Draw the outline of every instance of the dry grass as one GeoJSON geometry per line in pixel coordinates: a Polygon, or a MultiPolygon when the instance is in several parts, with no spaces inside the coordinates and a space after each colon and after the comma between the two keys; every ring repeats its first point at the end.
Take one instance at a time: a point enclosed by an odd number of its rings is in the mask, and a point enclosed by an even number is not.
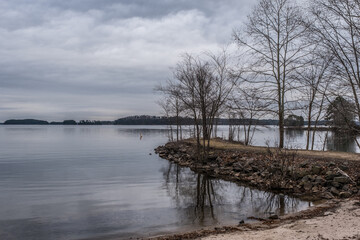
{"type": "MultiPolygon", "coordinates": [[[[341,160],[360,161],[360,154],[352,153],[341,152],[325,151],[318,151],[296,150],[287,150],[289,154],[293,151],[296,152],[297,156],[302,157],[318,159],[331,160],[341,160]]],[[[265,147],[245,146],[239,143],[228,142],[220,139],[212,139],[209,145],[213,148],[223,150],[233,150],[247,152],[260,153],[264,153],[268,152],[269,148],[265,147]]],[[[277,148],[270,148],[270,150],[274,152],[278,150],[277,148]]]]}

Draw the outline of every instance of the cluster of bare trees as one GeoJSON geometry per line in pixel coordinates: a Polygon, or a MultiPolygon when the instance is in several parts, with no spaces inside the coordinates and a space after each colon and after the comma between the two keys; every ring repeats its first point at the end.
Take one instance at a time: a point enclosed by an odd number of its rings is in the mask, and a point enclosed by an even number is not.
{"type": "MultiPolygon", "coordinates": [[[[232,64],[227,53],[216,54],[203,54],[196,56],[185,54],[174,70],[174,78],[164,86],[159,88],[170,102],[166,107],[174,106],[176,116],[184,115],[193,117],[199,152],[202,145],[202,155],[206,156],[216,117],[228,115],[234,118],[251,119],[243,127],[246,145],[251,142],[251,129],[257,126],[255,119],[271,115],[277,117],[279,124],[279,147],[284,148],[284,121],[287,115],[296,113],[304,114],[307,121],[307,142],[306,149],[313,149],[316,128],[320,120],[324,120],[329,108],[340,108],[338,112],[343,108],[336,99],[340,97],[353,104],[353,116],[360,120],[360,58],[360,0],[313,0],[299,3],[295,0],[259,0],[243,27],[235,30],[233,36],[238,48],[236,65],[232,64]]],[[[352,118],[348,126],[358,129],[352,118]]]]}
{"type": "Polygon", "coordinates": [[[168,81],[166,86],[157,87],[161,92],[165,93],[166,99],[173,99],[178,103],[182,113],[194,120],[195,136],[198,148],[198,156],[206,160],[210,145],[210,141],[216,117],[222,114],[225,108],[224,107],[231,93],[238,78],[232,69],[228,65],[228,54],[224,51],[217,55],[209,53],[203,54],[199,56],[195,56],[188,54],[183,55],[182,60],[178,63],[173,72],[175,77],[168,81]]]}

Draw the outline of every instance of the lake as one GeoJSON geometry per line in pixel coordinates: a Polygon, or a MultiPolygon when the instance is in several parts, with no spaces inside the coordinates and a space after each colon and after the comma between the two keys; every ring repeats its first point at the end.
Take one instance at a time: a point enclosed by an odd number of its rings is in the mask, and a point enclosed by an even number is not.
{"type": "MultiPolygon", "coordinates": [[[[358,148],[354,137],[350,136],[347,134],[322,131],[317,131],[315,135],[314,150],[319,150],[347,152],[360,153],[360,149],[358,148]]],[[[278,127],[274,126],[259,126],[255,132],[253,136],[252,145],[259,146],[269,146],[273,147],[278,146],[279,139],[278,134],[278,127]]],[[[285,147],[291,149],[306,149],[306,143],[307,133],[303,130],[285,129],[285,147]]],[[[222,137],[227,139],[229,131],[229,126],[218,126],[217,136],[222,137]]],[[[244,140],[241,137],[242,133],[240,131],[240,140],[244,140]]],[[[360,137],[358,135],[357,139],[360,141],[360,137]]],[[[313,131],[310,132],[312,137],[313,131]]],[[[311,139],[310,142],[311,145],[311,139]]]]}
{"type": "MultiPolygon", "coordinates": [[[[168,136],[167,126],[16,126],[0,125],[0,239],[29,239],[33,240],[64,239],[83,239],[144,237],[200,229],[208,226],[227,225],[235,225],[240,221],[251,216],[266,217],[273,213],[282,214],[299,211],[308,208],[312,203],[286,196],[255,190],[224,181],[212,179],[205,175],[197,174],[186,168],[182,168],[158,157],[153,152],[154,148],[167,142],[168,136]]],[[[266,141],[266,137],[272,137],[274,129],[265,128],[255,136],[254,141],[266,141]]],[[[225,126],[218,134],[226,134],[225,126]]],[[[295,135],[293,141],[303,137],[295,135]]]]}

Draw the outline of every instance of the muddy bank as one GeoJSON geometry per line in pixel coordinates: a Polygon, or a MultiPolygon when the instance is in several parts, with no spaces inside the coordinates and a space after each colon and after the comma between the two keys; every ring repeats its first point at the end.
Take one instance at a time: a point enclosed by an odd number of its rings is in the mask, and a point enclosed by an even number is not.
{"type": "Polygon", "coordinates": [[[212,177],[231,181],[254,187],[261,190],[278,192],[304,198],[310,198],[314,200],[322,199],[349,198],[360,194],[360,161],[329,159],[322,157],[320,159],[305,157],[297,155],[295,151],[279,150],[273,150],[259,152],[253,151],[230,149],[225,150],[213,148],[207,161],[201,162],[196,159],[195,146],[192,142],[185,141],[177,143],[169,143],[164,146],[158,147],[155,151],[160,157],[176,163],[182,166],[188,167],[195,172],[204,173],[212,177]]]}

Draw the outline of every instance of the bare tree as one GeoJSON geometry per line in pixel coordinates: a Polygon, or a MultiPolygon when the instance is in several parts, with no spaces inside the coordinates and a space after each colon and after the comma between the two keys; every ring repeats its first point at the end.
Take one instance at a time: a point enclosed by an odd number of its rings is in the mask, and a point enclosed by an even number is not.
{"type": "Polygon", "coordinates": [[[279,147],[284,148],[284,118],[286,110],[290,105],[290,91],[295,89],[289,77],[299,66],[299,63],[306,53],[302,50],[308,46],[301,41],[306,33],[307,28],[303,21],[301,9],[291,0],[260,0],[249,17],[245,29],[241,31],[235,31],[234,36],[236,41],[240,47],[244,48],[250,62],[247,66],[250,73],[261,76],[256,78],[257,87],[262,90],[263,100],[267,101],[272,108],[268,110],[277,115],[279,122],[279,147]]]}
{"type": "Polygon", "coordinates": [[[332,81],[330,92],[332,96],[328,97],[330,102],[332,97],[341,96],[348,97],[354,101],[355,105],[354,112],[359,120],[360,118],[360,104],[359,100],[360,88],[360,28],[360,0],[312,0],[311,12],[314,19],[311,29],[317,43],[322,45],[323,48],[329,50],[334,57],[331,67],[332,73],[336,81],[332,81]]]}
{"type": "Polygon", "coordinates": [[[244,145],[250,145],[255,132],[257,127],[258,121],[264,115],[266,110],[268,106],[261,98],[258,93],[257,89],[238,84],[234,90],[229,103],[229,109],[234,112],[234,115],[239,117],[242,121],[244,136],[244,145]]]}
{"type": "Polygon", "coordinates": [[[170,98],[167,96],[161,99],[162,100],[157,101],[157,104],[161,107],[163,115],[168,119],[168,137],[169,141],[174,141],[172,125],[172,122],[170,121],[171,117],[171,110],[172,112],[171,105],[168,103],[170,102],[170,98]]]}
{"type": "Polygon", "coordinates": [[[174,79],[168,81],[166,87],[159,87],[159,90],[169,95],[174,96],[179,100],[186,110],[194,120],[194,124],[196,133],[196,140],[198,148],[198,154],[202,159],[206,159],[210,146],[211,135],[216,118],[221,112],[232,90],[237,78],[233,73],[229,66],[229,56],[224,51],[217,55],[208,53],[199,56],[195,56],[188,54],[183,55],[182,59],[177,65],[174,70],[174,79]]]}
{"type": "MultiPolygon", "coordinates": [[[[178,97],[170,92],[167,92],[163,98],[157,102],[158,104],[162,109],[163,113],[168,120],[169,129],[170,133],[170,138],[169,136],[170,141],[174,141],[173,132],[173,125],[177,126],[176,127],[176,141],[178,141],[182,139],[182,115],[184,111],[184,107],[178,97]]],[[[161,92],[163,88],[159,87],[157,87],[154,89],[161,92]]]]}
{"type": "Polygon", "coordinates": [[[321,118],[325,116],[324,111],[324,105],[328,88],[329,82],[325,82],[323,87],[321,91],[319,92],[321,93],[320,98],[320,102],[316,104],[318,105],[316,106],[317,110],[316,113],[314,115],[314,129],[312,135],[311,146],[311,150],[314,150],[315,138],[316,133],[319,122],[321,118]]]}
{"type": "MultiPolygon", "coordinates": [[[[304,67],[297,70],[294,76],[295,79],[299,82],[301,90],[300,91],[303,97],[302,101],[304,102],[304,110],[307,117],[307,133],[306,150],[309,150],[310,147],[311,129],[312,122],[315,121],[315,125],[313,129],[313,135],[312,142],[314,142],[315,134],[317,125],[320,117],[322,113],[324,101],[324,97],[328,84],[332,77],[328,70],[333,58],[327,51],[325,54],[318,53],[316,48],[310,52],[308,63],[304,67]]],[[[313,143],[312,146],[313,149],[313,143]]]]}

